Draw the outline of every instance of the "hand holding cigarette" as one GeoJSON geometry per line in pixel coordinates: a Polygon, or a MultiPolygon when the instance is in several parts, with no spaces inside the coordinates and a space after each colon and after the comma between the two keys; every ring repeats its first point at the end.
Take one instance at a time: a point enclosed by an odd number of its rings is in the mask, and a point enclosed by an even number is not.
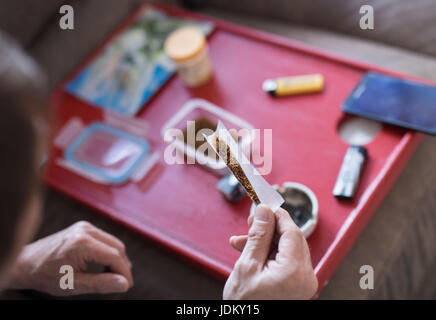
{"type": "Polygon", "coordinates": [[[256,208],[255,215],[249,218],[249,230],[248,235],[230,237],[230,244],[237,250],[242,251],[241,255],[237,261],[226,283],[223,295],[223,299],[309,299],[316,293],[318,283],[312,267],[308,245],[302,233],[285,210],[280,208],[274,214],[267,206],[261,205],[256,208]]]}
{"type": "Polygon", "coordinates": [[[229,240],[233,247],[242,253],[225,285],[223,299],[309,299],[314,295],[317,289],[317,280],[312,267],[308,246],[302,232],[295,224],[288,213],[280,207],[284,201],[283,197],[260,175],[243,154],[238,154],[238,149],[224,125],[219,121],[216,132],[206,137],[207,141],[226,164],[257,206],[255,214],[248,219],[249,229],[248,235],[233,237],[229,240]]]}

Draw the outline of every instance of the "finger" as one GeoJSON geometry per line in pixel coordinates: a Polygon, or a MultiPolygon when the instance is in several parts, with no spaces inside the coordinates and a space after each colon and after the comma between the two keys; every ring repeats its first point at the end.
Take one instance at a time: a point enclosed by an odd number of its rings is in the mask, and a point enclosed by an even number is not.
{"type": "Polygon", "coordinates": [[[286,232],[292,230],[299,229],[298,227],[292,219],[290,215],[285,209],[281,208],[280,208],[275,212],[276,222],[276,230],[279,235],[281,235],[286,232]]]}
{"type": "Polygon", "coordinates": [[[97,293],[101,294],[114,293],[125,292],[130,288],[129,284],[128,279],[121,275],[113,273],[87,274],[89,273],[80,273],[75,275],[74,280],[74,289],[70,291],[74,294],[82,294],[97,293]]]}
{"type": "MultiPolygon", "coordinates": [[[[236,250],[242,252],[246,244],[248,237],[247,235],[241,235],[237,236],[234,236],[230,237],[229,241],[232,247],[236,250]]],[[[277,251],[277,247],[279,242],[279,235],[275,232],[272,242],[272,251],[277,251]]]]}
{"type": "Polygon", "coordinates": [[[120,251],[94,238],[89,238],[91,239],[88,243],[83,253],[86,260],[95,262],[104,266],[108,266],[110,270],[123,276],[127,279],[130,286],[134,285],[133,284],[133,278],[131,272],[130,266],[127,260],[120,251]]]}
{"type": "Polygon", "coordinates": [[[270,251],[271,244],[275,231],[275,217],[271,209],[264,205],[259,205],[256,209],[251,227],[250,227],[246,244],[241,255],[241,259],[253,259],[260,263],[264,264],[270,251]]]}
{"type": "Polygon", "coordinates": [[[248,237],[247,235],[242,235],[238,236],[232,236],[229,240],[230,243],[234,249],[239,251],[242,252],[246,244],[248,237]]]}
{"type": "Polygon", "coordinates": [[[250,215],[247,219],[247,223],[249,228],[251,227],[253,221],[254,215],[250,215]]]}
{"type": "Polygon", "coordinates": [[[116,248],[119,252],[123,254],[131,266],[130,260],[128,259],[124,243],[112,235],[96,227],[89,231],[89,234],[98,240],[112,247],[116,248]]]}
{"type": "Polygon", "coordinates": [[[276,231],[279,236],[278,244],[277,248],[276,261],[282,262],[286,263],[295,259],[300,259],[299,254],[303,252],[308,252],[307,244],[301,231],[298,227],[293,221],[289,214],[284,210],[279,210],[275,213],[276,217],[276,231]]]}

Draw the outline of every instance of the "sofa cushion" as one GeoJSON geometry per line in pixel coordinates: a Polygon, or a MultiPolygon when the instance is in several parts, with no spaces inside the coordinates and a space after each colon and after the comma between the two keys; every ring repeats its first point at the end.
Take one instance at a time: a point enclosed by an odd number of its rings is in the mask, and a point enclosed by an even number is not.
{"type": "Polygon", "coordinates": [[[436,30],[433,25],[436,14],[436,0],[418,0],[414,1],[406,0],[327,0],[314,0],[310,1],[304,0],[242,0],[238,1],[228,0],[188,0],[190,4],[200,7],[219,8],[230,12],[242,14],[249,14],[265,18],[280,20],[293,23],[321,28],[359,37],[376,40],[383,43],[397,46],[432,55],[436,55],[436,30]],[[362,5],[371,5],[374,9],[374,30],[362,30],[359,26],[359,22],[362,15],[358,11],[362,5]]]}
{"type": "Polygon", "coordinates": [[[63,0],[21,0],[19,1],[2,1],[0,13],[0,29],[2,29],[18,40],[21,44],[25,46],[29,45],[36,36],[45,29],[45,26],[51,21],[56,18],[60,7],[65,1],[63,0]]]}

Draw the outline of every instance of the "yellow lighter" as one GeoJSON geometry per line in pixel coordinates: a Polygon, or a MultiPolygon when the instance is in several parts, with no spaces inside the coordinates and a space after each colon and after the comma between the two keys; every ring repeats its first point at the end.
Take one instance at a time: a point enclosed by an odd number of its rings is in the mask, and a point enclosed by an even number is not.
{"type": "Polygon", "coordinates": [[[273,79],[268,79],[264,81],[262,87],[264,91],[274,96],[282,96],[302,94],[318,92],[322,91],[324,84],[324,77],[320,74],[310,74],[308,75],[300,75],[296,76],[284,77],[273,79]]]}

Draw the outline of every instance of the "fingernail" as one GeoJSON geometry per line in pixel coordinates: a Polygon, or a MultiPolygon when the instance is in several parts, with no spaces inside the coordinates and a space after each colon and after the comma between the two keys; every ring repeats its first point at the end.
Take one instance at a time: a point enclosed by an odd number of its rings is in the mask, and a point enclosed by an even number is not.
{"type": "Polygon", "coordinates": [[[114,282],[113,285],[115,291],[119,292],[123,292],[127,290],[126,284],[126,280],[120,277],[117,277],[114,282]]]}
{"type": "Polygon", "coordinates": [[[233,245],[233,237],[232,235],[229,239],[229,243],[232,247],[233,245]]]}
{"type": "Polygon", "coordinates": [[[254,215],[254,219],[259,221],[268,222],[270,218],[270,212],[271,210],[266,206],[262,204],[258,206],[257,205],[256,210],[254,215]]]}

